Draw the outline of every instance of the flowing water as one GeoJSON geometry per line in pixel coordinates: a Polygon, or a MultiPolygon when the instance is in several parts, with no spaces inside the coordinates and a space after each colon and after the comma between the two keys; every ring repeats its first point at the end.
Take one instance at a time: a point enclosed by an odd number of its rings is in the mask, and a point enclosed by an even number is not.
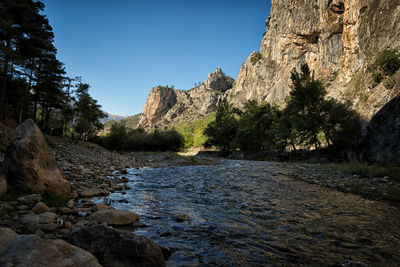
{"type": "Polygon", "coordinates": [[[136,229],[135,234],[143,235],[158,243],[168,246],[173,249],[173,253],[167,262],[167,266],[255,266],[278,265],[393,266],[400,265],[400,211],[383,203],[365,200],[359,197],[287,178],[277,164],[251,161],[225,161],[221,164],[214,166],[194,166],[139,169],[128,169],[129,189],[126,194],[114,193],[107,197],[115,208],[130,210],[140,215],[140,221],[149,227],[136,229]],[[181,223],[175,222],[175,217],[180,214],[188,215],[189,220],[181,223]],[[120,199],[126,199],[129,203],[119,203],[120,199]]]}

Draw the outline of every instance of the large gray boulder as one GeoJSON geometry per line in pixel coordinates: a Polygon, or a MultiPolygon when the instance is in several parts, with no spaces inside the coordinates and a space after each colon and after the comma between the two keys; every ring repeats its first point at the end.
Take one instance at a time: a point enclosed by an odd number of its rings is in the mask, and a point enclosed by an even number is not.
{"type": "Polygon", "coordinates": [[[28,189],[35,192],[41,192],[49,191],[61,195],[69,196],[70,190],[69,185],[57,167],[55,155],[47,143],[44,136],[31,119],[29,119],[16,128],[15,133],[15,139],[7,149],[5,156],[3,167],[3,174],[4,172],[9,186],[14,186],[28,189]]]}
{"type": "Polygon", "coordinates": [[[104,266],[117,266],[121,267],[126,266],[140,267],[153,266],[165,266],[164,256],[160,246],[145,237],[135,235],[127,231],[118,230],[98,224],[98,226],[85,228],[70,234],[68,238],[68,242],[90,252],[97,257],[100,263],[104,266]]]}
{"type": "Polygon", "coordinates": [[[70,267],[79,266],[87,266],[94,267],[101,266],[96,258],[90,253],[80,248],[69,244],[65,241],[61,240],[49,240],[43,239],[35,235],[17,235],[15,232],[8,228],[0,228],[0,266],[66,266],[70,267]]]}
{"type": "Polygon", "coordinates": [[[363,146],[363,156],[366,161],[389,165],[400,165],[400,95],[399,95],[386,104],[371,120],[367,128],[367,134],[364,139],[363,146]]]}

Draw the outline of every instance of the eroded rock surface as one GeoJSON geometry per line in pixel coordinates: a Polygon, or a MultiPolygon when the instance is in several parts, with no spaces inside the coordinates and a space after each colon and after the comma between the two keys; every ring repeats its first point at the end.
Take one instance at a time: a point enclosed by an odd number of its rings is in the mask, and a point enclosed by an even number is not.
{"type": "Polygon", "coordinates": [[[386,0],[327,0],[315,1],[301,0],[297,1],[285,0],[272,0],[272,8],[266,23],[267,30],[262,40],[259,57],[253,52],[242,66],[235,85],[233,89],[228,91],[227,95],[236,106],[241,106],[247,100],[252,99],[282,104],[290,90],[290,75],[293,68],[297,68],[302,64],[307,63],[317,78],[321,79],[326,86],[330,97],[351,101],[356,109],[368,120],[386,103],[400,92],[400,83],[397,81],[393,88],[389,90],[382,84],[375,86],[367,69],[379,53],[387,48],[394,49],[400,49],[400,1],[386,0]]]}
{"type": "Polygon", "coordinates": [[[372,119],[367,128],[368,131],[363,144],[363,154],[365,159],[372,162],[376,162],[389,165],[400,165],[400,95],[392,100],[381,109],[372,119]]]}

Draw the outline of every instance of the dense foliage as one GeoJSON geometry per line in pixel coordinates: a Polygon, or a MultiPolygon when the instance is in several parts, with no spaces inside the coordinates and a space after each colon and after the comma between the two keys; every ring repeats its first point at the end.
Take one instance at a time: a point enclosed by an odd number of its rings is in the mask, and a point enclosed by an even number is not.
{"type": "Polygon", "coordinates": [[[207,137],[204,135],[204,131],[208,124],[213,121],[215,120],[215,115],[214,113],[209,115],[202,119],[192,122],[177,125],[172,127],[173,130],[175,130],[183,136],[185,141],[184,142],[184,148],[197,147],[202,147],[203,143],[207,141],[207,137]]]}
{"type": "Polygon", "coordinates": [[[81,138],[87,138],[93,135],[100,127],[98,119],[104,115],[95,101],[88,93],[89,86],[81,83],[80,79],[72,79],[65,76],[64,64],[57,59],[57,50],[54,45],[54,34],[47,18],[40,13],[44,10],[44,5],[41,1],[25,0],[2,0],[0,6],[0,120],[15,124],[20,123],[27,118],[32,118],[39,126],[41,130],[49,134],[63,134],[77,132],[81,138]],[[78,88],[77,93],[73,92],[73,88],[78,88]],[[87,88],[83,91],[78,89],[87,88]]]}
{"type": "Polygon", "coordinates": [[[239,148],[243,151],[250,151],[254,152],[272,149],[279,151],[284,151],[288,149],[295,151],[299,148],[313,148],[317,150],[324,147],[337,155],[343,156],[345,151],[354,147],[354,137],[359,134],[360,122],[358,114],[349,108],[348,104],[341,103],[332,99],[326,99],[326,90],[321,82],[313,78],[307,65],[302,65],[300,73],[294,70],[291,75],[292,89],[285,108],[281,109],[265,102],[259,105],[253,100],[245,104],[244,111],[238,111],[225,100],[219,102],[215,121],[210,123],[204,132],[209,138],[205,145],[217,146],[225,154],[231,149],[239,148]]]}
{"type": "Polygon", "coordinates": [[[392,76],[400,69],[400,54],[395,50],[386,49],[379,54],[376,59],[374,63],[370,65],[368,69],[372,74],[375,83],[378,84],[384,81],[384,84],[387,89],[393,88],[395,81],[392,76]]]}
{"type": "Polygon", "coordinates": [[[177,132],[173,130],[162,131],[156,130],[152,132],[146,132],[141,128],[130,130],[128,130],[125,124],[120,122],[114,122],[108,135],[102,137],[98,137],[98,143],[103,146],[111,150],[122,151],[178,151],[184,146],[184,137],[177,132]]]}

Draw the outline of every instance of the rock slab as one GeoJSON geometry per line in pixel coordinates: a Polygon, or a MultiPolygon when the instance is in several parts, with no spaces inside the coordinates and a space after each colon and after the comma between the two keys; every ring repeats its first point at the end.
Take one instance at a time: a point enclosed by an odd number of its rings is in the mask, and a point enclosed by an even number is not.
{"type": "Polygon", "coordinates": [[[87,266],[94,267],[101,266],[96,258],[91,253],[72,245],[62,240],[49,240],[43,239],[35,235],[18,235],[10,229],[6,228],[0,228],[0,266],[66,266],[70,267],[77,266],[87,266]]]}
{"type": "Polygon", "coordinates": [[[126,266],[135,266],[139,267],[148,266],[165,266],[164,257],[163,253],[159,245],[144,237],[135,235],[126,231],[122,231],[101,225],[85,228],[70,234],[68,238],[68,242],[88,251],[95,255],[103,266],[117,266],[121,267],[126,266]]]}
{"type": "Polygon", "coordinates": [[[396,165],[400,166],[400,95],[399,95],[386,104],[372,119],[368,125],[367,130],[367,134],[364,139],[363,148],[363,156],[366,161],[389,165],[396,165]]]}
{"type": "Polygon", "coordinates": [[[36,192],[43,192],[47,191],[66,196],[70,194],[70,188],[68,182],[66,181],[57,167],[55,155],[47,143],[44,136],[31,119],[29,119],[16,128],[14,140],[7,149],[5,156],[3,167],[3,173],[5,173],[8,184],[10,184],[36,192]]]}

